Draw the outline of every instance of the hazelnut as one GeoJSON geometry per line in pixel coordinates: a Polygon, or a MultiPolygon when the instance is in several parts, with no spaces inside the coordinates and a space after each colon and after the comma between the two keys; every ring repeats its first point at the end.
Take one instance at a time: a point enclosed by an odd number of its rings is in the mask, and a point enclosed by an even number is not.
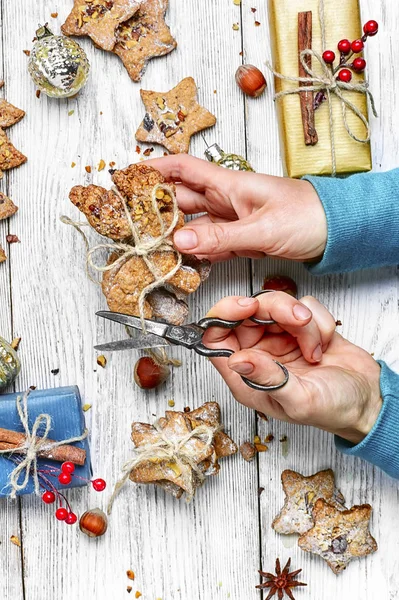
{"type": "Polygon", "coordinates": [[[143,389],[152,389],[157,387],[166,381],[170,374],[170,368],[166,365],[160,365],[152,357],[142,357],[136,363],[134,371],[134,380],[139,387],[143,389]]]}
{"type": "Polygon", "coordinates": [[[255,445],[250,442],[244,442],[240,447],[239,449],[241,454],[244,459],[248,462],[252,461],[255,457],[256,453],[256,449],[255,445]]]}
{"type": "Polygon", "coordinates": [[[297,297],[297,286],[294,280],[287,276],[275,275],[277,276],[268,277],[264,279],[263,289],[266,290],[282,291],[287,293],[294,297],[297,297]]]}
{"type": "Polygon", "coordinates": [[[246,95],[253,97],[258,97],[263,93],[267,85],[264,75],[258,68],[252,65],[242,65],[237,69],[235,77],[237,84],[246,95]]]}
{"type": "Polygon", "coordinates": [[[103,511],[97,508],[85,512],[80,518],[79,523],[80,530],[84,533],[90,537],[99,537],[105,534],[107,530],[108,522],[107,517],[103,511]]]}

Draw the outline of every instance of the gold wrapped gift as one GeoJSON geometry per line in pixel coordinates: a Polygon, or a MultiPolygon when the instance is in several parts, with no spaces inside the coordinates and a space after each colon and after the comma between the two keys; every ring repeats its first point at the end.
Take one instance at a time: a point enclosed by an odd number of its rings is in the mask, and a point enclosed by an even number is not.
{"type": "MultiPolygon", "coordinates": [[[[314,113],[318,142],[314,145],[305,145],[303,124],[301,114],[301,102],[299,92],[276,98],[285,175],[292,177],[300,177],[306,174],[321,175],[333,175],[333,156],[335,160],[335,170],[338,175],[371,170],[372,166],[370,146],[370,142],[362,143],[353,139],[346,129],[343,114],[343,102],[334,92],[330,94],[331,99],[332,119],[330,120],[329,103],[325,100],[314,113]]],[[[347,0],[340,2],[329,0],[269,0],[270,23],[272,43],[273,70],[281,75],[295,78],[299,76],[298,25],[298,13],[311,11],[312,37],[312,50],[321,55],[325,49],[333,50],[336,54],[335,66],[338,64],[340,54],[337,49],[338,42],[345,38],[351,40],[360,39],[362,32],[358,0],[347,0]],[[322,34],[320,14],[320,1],[324,10],[325,46],[322,49],[322,34]]],[[[367,127],[352,109],[345,109],[347,124],[353,136],[363,140],[368,136],[367,127]]],[[[367,94],[346,90],[341,90],[343,97],[355,106],[368,122],[367,104],[367,94]]],[[[275,94],[297,89],[299,83],[275,76],[275,94]]],[[[311,56],[311,71],[321,75],[324,69],[315,56],[311,56]]],[[[352,85],[363,81],[363,76],[353,73],[352,85]]]]}

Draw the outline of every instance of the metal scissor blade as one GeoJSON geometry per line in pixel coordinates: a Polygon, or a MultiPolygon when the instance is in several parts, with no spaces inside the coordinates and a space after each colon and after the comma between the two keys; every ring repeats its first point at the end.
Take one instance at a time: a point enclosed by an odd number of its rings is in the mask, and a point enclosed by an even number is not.
{"type": "MultiPolygon", "coordinates": [[[[109,311],[98,311],[96,315],[139,330],[142,329],[142,323],[140,318],[120,313],[113,312],[109,311]]],[[[157,336],[163,337],[168,329],[170,325],[164,323],[148,319],[145,319],[146,333],[153,334],[157,336]]]]}
{"type": "Polygon", "coordinates": [[[143,349],[150,348],[165,347],[170,345],[165,339],[155,335],[150,334],[113,342],[108,343],[95,346],[95,350],[102,351],[119,351],[131,349],[143,349]]]}

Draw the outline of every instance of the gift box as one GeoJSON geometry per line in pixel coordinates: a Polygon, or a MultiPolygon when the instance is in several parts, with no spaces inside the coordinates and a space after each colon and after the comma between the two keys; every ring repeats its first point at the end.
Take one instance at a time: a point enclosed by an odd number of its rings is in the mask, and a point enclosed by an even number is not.
{"type": "MultiPolygon", "coordinates": [[[[80,393],[77,386],[68,387],[45,390],[35,390],[30,392],[27,401],[27,411],[29,428],[30,432],[38,415],[46,414],[51,417],[51,426],[47,436],[49,440],[58,441],[68,440],[77,437],[81,437],[85,431],[85,421],[82,409],[80,393]]],[[[0,395],[0,428],[7,430],[24,433],[24,428],[17,407],[17,397],[24,394],[12,394],[0,395]]],[[[87,481],[91,476],[91,469],[88,438],[70,444],[87,452],[83,466],[76,466],[71,483],[67,485],[62,485],[55,476],[45,475],[57,489],[62,489],[87,485],[87,481]]],[[[13,454],[0,454],[0,497],[10,497],[11,490],[9,477],[17,465],[10,457],[19,458],[19,453],[13,454]]],[[[37,466],[39,470],[60,469],[62,463],[45,458],[37,458],[37,466]]],[[[26,488],[17,492],[17,495],[34,493],[34,478],[30,477],[26,488]]],[[[42,427],[38,432],[38,436],[42,435],[42,427]]]]}
{"type": "MultiPolygon", "coordinates": [[[[321,175],[333,175],[333,153],[335,157],[335,173],[340,174],[368,171],[372,169],[370,142],[362,143],[352,139],[345,127],[342,102],[334,93],[331,94],[332,126],[330,122],[330,114],[328,102],[324,102],[314,111],[315,125],[318,141],[315,145],[306,145],[302,119],[300,94],[294,93],[276,99],[276,105],[285,175],[298,178],[306,174],[321,175]]],[[[269,12],[272,46],[272,67],[275,72],[290,77],[308,76],[308,73],[300,73],[298,33],[298,13],[311,11],[311,48],[321,56],[324,50],[328,49],[336,52],[336,66],[339,60],[337,45],[341,39],[357,40],[363,36],[358,0],[347,0],[340,2],[329,0],[269,0],[269,12]],[[325,46],[323,48],[321,21],[319,11],[321,2],[324,9],[325,46]]],[[[344,89],[342,94],[368,121],[367,102],[367,94],[344,89]]],[[[360,139],[367,139],[367,129],[352,109],[346,109],[347,124],[354,136],[360,139]]],[[[275,76],[275,90],[277,94],[298,88],[299,83],[275,76]]],[[[311,69],[319,75],[323,74],[323,67],[313,55],[311,61],[311,69]]],[[[351,84],[356,84],[364,80],[364,76],[353,73],[351,84]]]]}

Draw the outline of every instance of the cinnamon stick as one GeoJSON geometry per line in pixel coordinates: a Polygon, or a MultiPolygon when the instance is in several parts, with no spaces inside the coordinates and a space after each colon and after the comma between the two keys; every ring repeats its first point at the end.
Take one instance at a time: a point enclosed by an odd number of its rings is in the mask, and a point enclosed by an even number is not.
{"type": "MultiPolygon", "coordinates": [[[[79,466],[83,466],[86,460],[86,452],[84,449],[70,445],[63,445],[47,450],[38,451],[38,457],[45,458],[59,462],[69,461],[79,466]]],[[[18,453],[18,449],[26,442],[26,436],[22,433],[1,428],[0,429],[0,450],[10,450],[10,452],[15,451],[18,453]]],[[[54,441],[47,438],[45,442],[45,445],[54,443],[54,441]]]]}
{"type": "MultiPolygon", "coordinates": [[[[313,92],[302,92],[299,94],[300,98],[301,113],[302,119],[305,145],[316,145],[318,141],[318,136],[315,127],[314,105],[313,98],[313,92]]],[[[298,12],[298,53],[299,77],[308,77],[308,73],[304,69],[300,59],[301,52],[306,49],[311,49],[312,45],[312,11],[298,12]]],[[[311,68],[311,55],[305,56],[305,61],[308,67],[311,68]]],[[[299,86],[307,86],[307,83],[300,83],[299,86]]]]}

